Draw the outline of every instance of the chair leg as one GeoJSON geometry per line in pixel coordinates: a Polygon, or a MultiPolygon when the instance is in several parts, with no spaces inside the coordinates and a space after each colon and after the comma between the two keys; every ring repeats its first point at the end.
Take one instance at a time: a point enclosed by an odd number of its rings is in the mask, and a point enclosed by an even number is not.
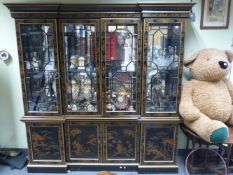
{"type": "Polygon", "coordinates": [[[186,158],[188,154],[189,144],[189,138],[187,137],[186,143],[185,156],[186,158]]]}
{"type": "Polygon", "coordinates": [[[232,144],[227,144],[227,159],[226,164],[228,170],[228,168],[230,163],[232,150],[232,144]]]}
{"type": "Polygon", "coordinates": [[[188,150],[189,144],[189,138],[187,136],[186,143],[186,152],[188,150]]]}
{"type": "Polygon", "coordinates": [[[196,149],[195,148],[196,142],[196,140],[193,136],[192,141],[192,150],[196,149]]]}

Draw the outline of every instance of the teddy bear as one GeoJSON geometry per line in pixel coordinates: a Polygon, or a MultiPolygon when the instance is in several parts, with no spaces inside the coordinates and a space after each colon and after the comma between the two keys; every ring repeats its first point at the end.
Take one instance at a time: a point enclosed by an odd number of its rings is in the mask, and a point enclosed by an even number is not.
{"type": "Polygon", "coordinates": [[[218,49],[212,48],[206,48],[208,49],[203,49],[194,54],[188,59],[184,61],[184,65],[190,69],[191,76],[191,80],[186,82],[182,87],[182,90],[179,108],[179,112],[181,116],[184,120],[184,124],[198,135],[207,142],[216,144],[219,143],[223,143],[227,139],[229,135],[229,131],[228,126],[233,124],[233,86],[230,81],[226,77],[231,69],[231,65],[233,58],[233,53],[230,51],[223,51],[218,49]]]}

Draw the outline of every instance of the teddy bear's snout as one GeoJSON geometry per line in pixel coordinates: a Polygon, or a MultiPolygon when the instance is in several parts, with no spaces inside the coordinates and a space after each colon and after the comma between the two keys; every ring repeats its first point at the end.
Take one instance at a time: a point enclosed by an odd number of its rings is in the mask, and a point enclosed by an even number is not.
{"type": "Polygon", "coordinates": [[[219,64],[222,69],[226,69],[228,67],[228,63],[224,61],[220,61],[218,62],[219,64]]]}

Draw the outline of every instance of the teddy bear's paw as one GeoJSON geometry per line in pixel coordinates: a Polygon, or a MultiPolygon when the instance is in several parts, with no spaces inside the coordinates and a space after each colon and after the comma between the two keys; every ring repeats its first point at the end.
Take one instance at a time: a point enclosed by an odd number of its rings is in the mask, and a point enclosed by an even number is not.
{"type": "Polygon", "coordinates": [[[219,128],[215,130],[214,130],[210,136],[210,140],[211,142],[216,144],[221,143],[223,143],[228,137],[229,133],[227,128],[225,127],[221,127],[223,128],[219,128]]]}

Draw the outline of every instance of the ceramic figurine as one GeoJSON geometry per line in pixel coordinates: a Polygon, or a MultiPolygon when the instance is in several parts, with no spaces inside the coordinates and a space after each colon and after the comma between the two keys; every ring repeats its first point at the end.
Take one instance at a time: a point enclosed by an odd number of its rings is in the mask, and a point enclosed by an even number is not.
{"type": "Polygon", "coordinates": [[[85,69],[85,58],[83,57],[79,57],[78,60],[78,69],[85,69]]]}

